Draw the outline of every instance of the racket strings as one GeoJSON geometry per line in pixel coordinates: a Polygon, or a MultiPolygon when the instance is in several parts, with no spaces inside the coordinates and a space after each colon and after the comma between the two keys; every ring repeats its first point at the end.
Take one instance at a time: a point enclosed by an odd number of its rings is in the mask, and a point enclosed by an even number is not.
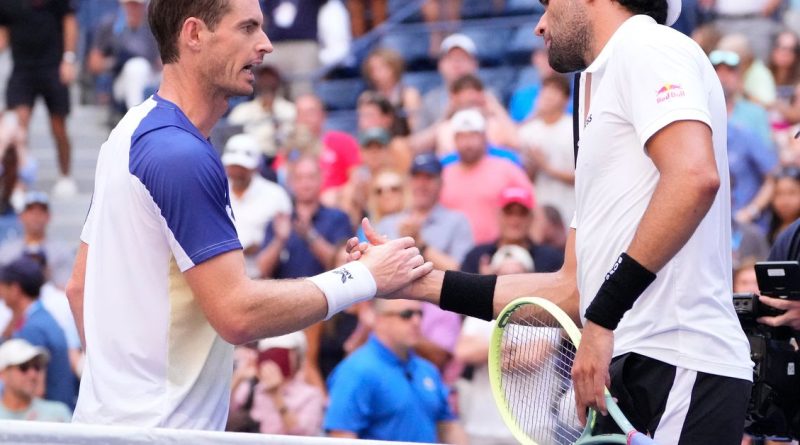
{"type": "Polygon", "coordinates": [[[581,430],[574,404],[574,394],[569,383],[575,348],[569,337],[561,328],[547,326],[559,326],[549,315],[540,312],[527,311],[523,308],[513,315],[509,324],[505,327],[502,341],[501,386],[509,408],[522,431],[537,444],[546,445],[572,444],[580,437],[581,430]]]}

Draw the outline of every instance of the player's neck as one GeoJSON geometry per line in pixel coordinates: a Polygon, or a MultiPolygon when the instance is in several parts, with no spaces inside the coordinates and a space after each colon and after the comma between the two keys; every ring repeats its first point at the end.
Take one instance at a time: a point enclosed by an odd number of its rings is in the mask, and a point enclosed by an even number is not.
{"type": "Polygon", "coordinates": [[[163,80],[158,92],[159,96],[177,105],[188,118],[200,131],[204,136],[209,137],[212,129],[227,110],[227,99],[216,92],[208,91],[198,77],[190,73],[187,67],[176,63],[164,65],[163,80]]]}
{"type": "Polygon", "coordinates": [[[597,11],[590,13],[590,17],[594,17],[590,27],[590,35],[591,39],[589,55],[592,59],[587,61],[587,66],[593,62],[599,55],[611,38],[624,23],[634,15],[615,2],[597,2],[597,11]]]}

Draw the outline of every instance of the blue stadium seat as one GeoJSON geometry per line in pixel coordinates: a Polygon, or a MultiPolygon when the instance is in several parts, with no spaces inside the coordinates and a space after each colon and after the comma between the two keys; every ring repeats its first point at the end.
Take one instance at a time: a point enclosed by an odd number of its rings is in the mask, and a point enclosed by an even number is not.
{"type": "Polygon", "coordinates": [[[496,13],[494,9],[492,0],[462,0],[461,13],[461,17],[466,19],[473,18],[489,17],[496,13]]]}
{"type": "Polygon", "coordinates": [[[511,34],[510,30],[501,28],[467,28],[460,31],[464,34],[470,37],[475,43],[478,53],[478,58],[483,66],[495,66],[501,63],[506,55],[506,49],[511,34]]]}
{"type": "Polygon", "coordinates": [[[511,14],[519,15],[533,13],[543,13],[544,9],[539,0],[506,0],[506,13],[511,14]]]}
{"type": "Polygon", "coordinates": [[[502,67],[500,68],[489,68],[479,70],[478,75],[487,89],[497,94],[500,101],[505,104],[513,90],[517,70],[510,67],[502,67]]]}
{"type": "Polygon", "coordinates": [[[325,104],[328,110],[342,110],[355,108],[358,97],[363,90],[367,87],[362,79],[342,79],[340,80],[334,80],[322,81],[315,85],[315,92],[325,104]]]}
{"type": "Polygon", "coordinates": [[[325,125],[325,129],[329,131],[335,130],[345,132],[355,136],[357,133],[357,115],[355,111],[351,110],[344,110],[340,111],[328,112],[325,125]]]}
{"type": "Polygon", "coordinates": [[[437,71],[423,71],[419,72],[409,72],[404,74],[403,79],[404,84],[414,87],[419,90],[421,94],[424,94],[442,83],[441,77],[437,71]]]}
{"type": "Polygon", "coordinates": [[[506,47],[506,56],[508,61],[512,64],[525,65],[530,63],[530,55],[535,49],[539,49],[544,46],[544,42],[542,38],[535,35],[535,30],[536,22],[524,25],[522,25],[513,32],[509,43],[506,47]]]}
{"type": "MultiPolygon", "coordinates": [[[[388,13],[390,17],[395,14],[405,6],[408,2],[408,0],[388,0],[388,13]]],[[[422,14],[418,8],[410,17],[403,21],[404,23],[421,22],[423,19],[422,14]]]]}
{"type": "Polygon", "coordinates": [[[428,52],[429,38],[428,34],[424,32],[411,32],[401,29],[397,29],[381,38],[380,46],[392,49],[398,52],[402,55],[408,66],[413,66],[419,62],[428,60],[429,56],[428,52]]]}

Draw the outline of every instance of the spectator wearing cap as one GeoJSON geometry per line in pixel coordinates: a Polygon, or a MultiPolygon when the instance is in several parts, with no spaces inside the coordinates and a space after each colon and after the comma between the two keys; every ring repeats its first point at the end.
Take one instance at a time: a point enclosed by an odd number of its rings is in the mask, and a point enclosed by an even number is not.
{"type": "Polygon", "coordinates": [[[78,380],[71,368],[67,342],[64,332],[39,299],[41,288],[45,280],[42,266],[33,258],[23,257],[0,269],[0,295],[13,314],[10,329],[11,337],[23,339],[34,345],[44,348],[50,357],[47,369],[44,394],[46,399],[59,401],[74,409],[78,387],[78,380]]]}
{"type": "Polygon", "coordinates": [[[246,258],[253,259],[263,242],[264,234],[269,223],[277,213],[292,214],[292,205],[289,196],[281,186],[263,178],[257,172],[261,157],[257,140],[249,134],[238,134],[228,140],[222,159],[229,182],[231,206],[235,217],[235,224],[239,239],[243,246],[246,258]]]}
{"type": "Polygon", "coordinates": [[[278,213],[267,227],[262,249],[257,259],[258,267],[262,277],[283,278],[296,278],[314,276],[328,269],[334,260],[337,246],[353,236],[354,232],[347,214],[340,210],[323,205],[321,201],[322,178],[320,162],[315,156],[303,155],[288,164],[288,185],[294,199],[294,210],[292,216],[278,213]]]}
{"type": "MultiPolygon", "coordinates": [[[[459,78],[450,87],[450,108],[447,115],[452,115],[462,110],[471,109],[478,109],[486,119],[486,135],[489,144],[496,149],[508,151],[507,149],[518,150],[521,144],[518,137],[516,125],[510,117],[500,102],[491,94],[485,90],[483,83],[476,75],[468,74],[459,78]]],[[[436,134],[435,151],[441,158],[455,151],[454,135],[452,125],[452,120],[445,120],[436,124],[436,134]]]]}
{"type": "MultiPolygon", "coordinates": [[[[434,154],[422,154],[415,157],[410,172],[410,208],[399,213],[385,217],[376,226],[377,231],[393,239],[406,236],[414,238],[421,253],[440,270],[458,270],[461,262],[473,245],[471,228],[468,219],[459,212],[447,209],[439,203],[442,187],[442,166],[434,154]]],[[[434,363],[443,371],[452,358],[452,354],[461,324],[461,317],[454,313],[443,311],[437,306],[425,303],[423,307],[422,330],[422,339],[415,349],[420,355],[434,363]]]]}
{"type": "Polygon", "coordinates": [[[729,113],[727,147],[731,175],[733,179],[731,192],[732,198],[732,213],[735,219],[741,223],[760,221],[762,212],[768,207],[775,181],[771,177],[779,162],[773,148],[767,113],[762,107],[742,97],[741,82],[740,57],[735,52],[715,50],[709,56],[719,78],[724,92],[729,113]]]}
{"type": "Polygon", "coordinates": [[[375,300],[373,304],[374,316],[374,330],[367,342],[339,364],[328,379],[330,401],[323,425],[329,436],[344,438],[436,443],[467,444],[466,437],[448,402],[449,390],[435,366],[415,353],[413,349],[421,338],[422,302],[407,300],[375,300]]]}
{"type": "Polygon", "coordinates": [[[764,107],[772,107],[777,97],[777,89],[773,75],[765,63],[754,55],[749,35],[741,34],[724,35],[717,46],[718,50],[735,52],[740,58],[740,68],[742,75],[742,86],[744,95],[750,100],[764,107]]]}
{"type": "Polygon", "coordinates": [[[22,339],[11,339],[0,345],[0,379],[3,383],[2,394],[0,401],[0,420],[16,420],[58,422],[70,422],[72,416],[69,408],[62,402],[41,399],[39,392],[40,381],[50,357],[47,351],[43,348],[34,346],[22,339]]]}
{"type": "Polygon", "coordinates": [[[23,255],[30,255],[42,258],[50,273],[50,281],[62,291],[70,277],[74,260],[74,249],[62,242],[54,239],[48,238],[47,231],[51,216],[49,209],[49,199],[46,193],[37,191],[29,191],[24,194],[24,205],[18,217],[24,231],[20,237],[8,239],[0,245],[0,264],[7,264],[23,255]]]}
{"type": "Polygon", "coordinates": [[[234,380],[240,382],[233,388],[231,409],[235,410],[245,408],[252,419],[259,424],[259,432],[269,434],[320,436],[325,403],[325,396],[320,388],[305,382],[304,377],[297,372],[301,369],[307,346],[306,337],[302,331],[290,334],[262,340],[258,342],[258,352],[256,357],[249,356],[236,370],[234,380]]]}
{"type": "MultiPolygon", "coordinates": [[[[24,256],[38,261],[44,269],[46,281],[41,290],[39,299],[45,308],[53,317],[64,332],[67,341],[72,368],[78,373],[82,356],[80,340],[75,322],[64,291],[71,274],[75,255],[74,249],[62,242],[47,237],[47,227],[50,221],[49,200],[45,192],[29,191],[24,196],[24,206],[18,217],[24,230],[21,237],[8,240],[0,245],[0,265],[6,265],[24,256]]],[[[10,326],[6,323],[12,318],[11,312],[4,305],[0,305],[0,322],[0,326],[10,326]]]]}
{"type": "Polygon", "coordinates": [[[449,93],[452,85],[456,80],[467,74],[474,74],[478,72],[479,64],[477,58],[477,49],[473,40],[464,34],[452,34],[442,41],[439,53],[438,70],[442,80],[442,85],[429,91],[423,96],[419,119],[419,130],[427,129],[439,121],[448,118],[447,113],[450,100],[449,93]]]}
{"type": "Polygon", "coordinates": [[[252,100],[238,104],[231,111],[228,117],[228,123],[232,125],[241,125],[244,132],[256,138],[259,148],[259,152],[268,158],[274,158],[280,145],[289,135],[296,117],[296,106],[282,95],[283,82],[279,71],[274,66],[263,64],[254,69],[254,92],[255,96],[252,100]]]}
{"type": "MultiPolygon", "coordinates": [[[[392,157],[392,165],[399,170],[407,170],[411,161],[411,150],[409,146],[407,134],[402,128],[398,128],[397,111],[386,97],[379,93],[368,91],[360,95],[357,105],[357,126],[360,133],[378,128],[383,130],[387,133],[388,139],[387,145],[392,157]]],[[[362,148],[364,148],[363,142],[359,141],[362,148]]]]}
{"type": "Polygon", "coordinates": [[[519,137],[523,146],[523,154],[529,174],[533,179],[540,205],[550,205],[556,207],[560,213],[562,220],[571,220],[575,209],[575,191],[574,186],[575,176],[574,149],[572,141],[572,116],[566,113],[565,109],[570,99],[571,89],[567,79],[559,74],[543,79],[534,116],[519,128],[519,137]]]}
{"type": "Polygon", "coordinates": [[[534,215],[534,200],[529,188],[513,187],[508,187],[501,192],[499,201],[500,207],[500,213],[496,217],[500,228],[499,237],[491,242],[475,246],[467,255],[460,269],[465,272],[476,273],[494,273],[489,260],[504,246],[518,246],[527,250],[533,261],[533,266],[537,272],[554,272],[562,266],[564,258],[563,253],[550,247],[536,244],[530,237],[534,215]]]}
{"type": "Polygon", "coordinates": [[[158,46],[151,32],[147,21],[146,0],[118,0],[122,7],[117,13],[104,19],[97,30],[88,58],[87,65],[90,72],[96,76],[107,74],[112,78],[112,97],[114,101],[124,106],[125,111],[143,102],[148,88],[153,88],[157,85],[161,64],[158,46]]]}
{"type": "Polygon", "coordinates": [[[455,142],[459,157],[457,161],[446,166],[442,173],[443,184],[441,202],[445,207],[462,212],[470,222],[475,243],[489,242],[497,238],[499,230],[496,214],[498,207],[498,199],[502,191],[510,187],[526,188],[530,194],[533,187],[523,170],[509,160],[487,155],[487,141],[485,133],[486,122],[480,111],[475,109],[462,110],[454,115],[451,123],[455,136],[455,142]]]}

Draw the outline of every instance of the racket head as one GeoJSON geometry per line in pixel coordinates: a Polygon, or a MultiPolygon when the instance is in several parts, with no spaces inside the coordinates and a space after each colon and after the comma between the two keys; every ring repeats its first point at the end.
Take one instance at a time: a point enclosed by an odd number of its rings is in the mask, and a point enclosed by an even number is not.
{"type": "Polygon", "coordinates": [[[548,300],[537,297],[525,297],[512,301],[499,315],[491,338],[489,358],[489,373],[491,386],[495,401],[503,419],[517,440],[526,445],[546,445],[552,443],[573,443],[580,437],[583,430],[579,423],[570,384],[571,379],[570,372],[575,350],[580,341],[580,332],[569,316],[556,305],[548,300]]]}

